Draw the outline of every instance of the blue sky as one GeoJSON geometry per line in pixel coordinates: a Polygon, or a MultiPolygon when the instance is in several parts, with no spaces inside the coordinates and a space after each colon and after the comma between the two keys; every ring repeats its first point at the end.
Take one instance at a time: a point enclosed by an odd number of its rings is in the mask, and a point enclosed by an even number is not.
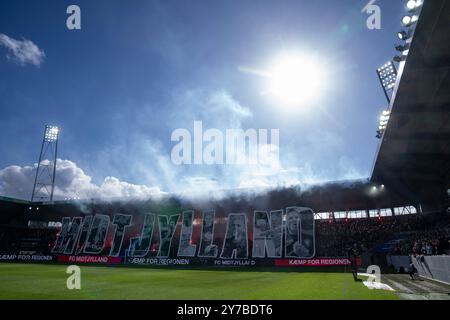
{"type": "Polygon", "coordinates": [[[47,123],[59,125],[62,129],[59,158],[70,161],[98,186],[109,176],[130,184],[157,187],[164,191],[177,191],[197,187],[232,188],[242,186],[273,185],[314,180],[335,180],[369,177],[378,142],[375,137],[378,115],[387,104],[374,71],[395,54],[396,33],[401,28],[400,20],[404,10],[402,1],[380,0],[376,2],[382,8],[382,30],[368,30],[366,26],[367,15],[361,12],[367,0],[217,1],[196,0],[190,1],[126,1],[110,0],[82,1],[41,1],[3,0],[0,5],[0,33],[17,40],[29,39],[46,54],[40,66],[29,64],[21,65],[7,58],[8,50],[0,45],[0,169],[14,165],[23,168],[37,162],[43,125],[47,123]],[[202,120],[205,127],[224,129],[229,127],[280,129],[280,159],[282,172],[258,170],[225,166],[175,166],[170,162],[171,132],[178,127],[192,130],[193,120],[202,120]],[[313,54],[327,70],[327,82],[320,97],[303,108],[288,110],[280,107],[280,102],[264,95],[267,85],[264,78],[240,71],[239,67],[265,69],[283,50],[313,54]],[[79,4],[82,14],[82,31],[69,31],[66,27],[66,7],[71,4],[79,4]],[[234,106],[239,108],[245,113],[236,113],[234,106]]]}

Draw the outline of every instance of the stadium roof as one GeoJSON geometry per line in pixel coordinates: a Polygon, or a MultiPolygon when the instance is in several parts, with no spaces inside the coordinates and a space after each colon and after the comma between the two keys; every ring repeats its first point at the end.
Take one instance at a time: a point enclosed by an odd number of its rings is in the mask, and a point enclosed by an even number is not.
{"type": "Polygon", "coordinates": [[[422,198],[434,203],[444,203],[446,196],[446,192],[450,185],[450,31],[450,1],[444,0],[425,1],[411,45],[406,63],[400,68],[398,84],[391,101],[391,117],[377,154],[372,174],[372,181],[396,187],[408,198],[422,198]]]}
{"type": "Polygon", "coordinates": [[[316,212],[331,212],[402,207],[412,205],[419,211],[421,205],[418,201],[405,202],[405,199],[398,195],[396,191],[371,184],[368,180],[354,180],[352,181],[342,181],[306,186],[301,186],[268,190],[263,192],[254,192],[230,193],[221,198],[193,198],[179,197],[174,195],[155,199],[122,198],[110,199],[84,199],[53,202],[49,203],[35,202],[17,202],[7,198],[0,198],[0,221],[3,215],[13,214],[17,219],[19,217],[13,212],[30,213],[35,213],[37,208],[40,207],[39,215],[33,215],[34,220],[51,216],[59,216],[63,214],[86,212],[90,210],[97,212],[117,212],[133,210],[147,210],[161,212],[161,207],[165,210],[190,210],[194,208],[198,210],[210,210],[214,208],[219,208],[233,212],[245,212],[249,210],[274,210],[294,206],[307,207],[311,208],[316,212]],[[15,210],[3,209],[15,207],[15,210]]]}
{"type": "Polygon", "coordinates": [[[25,204],[29,204],[32,202],[25,200],[23,200],[15,198],[0,196],[0,201],[15,203],[25,204]]]}

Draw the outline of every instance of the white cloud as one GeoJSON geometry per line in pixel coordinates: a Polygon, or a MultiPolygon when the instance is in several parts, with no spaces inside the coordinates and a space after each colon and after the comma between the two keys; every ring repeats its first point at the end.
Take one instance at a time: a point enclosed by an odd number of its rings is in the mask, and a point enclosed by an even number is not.
{"type": "MultiPolygon", "coordinates": [[[[114,177],[106,177],[103,182],[99,185],[94,184],[88,175],[72,161],[57,159],[56,179],[54,195],[54,199],[59,200],[67,198],[94,198],[98,199],[103,198],[121,198],[128,197],[143,198],[161,195],[162,193],[158,187],[150,187],[142,185],[137,185],[122,181],[114,177]]],[[[0,195],[11,197],[22,199],[30,199],[36,171],[37,163],[33,166],[10,166],[0,170],[0,195]]]]}
{"type": "Polygon", "coordinates": [[[22,66],[29,64],[39,67],[43,61],[45,57],[45,52],[42,50],[35,44],[31,41],[26,39],[20,40],[13,39],[8,36],[4,34],[0,33],[0,45],[8,49],[7,58],[13,61],[22,66]]]}

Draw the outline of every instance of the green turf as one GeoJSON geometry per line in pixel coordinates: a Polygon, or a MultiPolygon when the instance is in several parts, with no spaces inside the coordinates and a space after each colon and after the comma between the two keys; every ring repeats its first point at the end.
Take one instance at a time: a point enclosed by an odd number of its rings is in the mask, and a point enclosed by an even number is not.
{"type": "Polygon", "coordinates": [[[66,266],[60,265],[26,264],[7,264],[0,264],[0,299],[161,299],[201,300],[206,299],[265,299],[269,300],[284,299],[331,299],[335,300],[350,299],[397,299],[395,293],[378,290],[370,290],[365,287],[362,282],[354,282],[351,275],[347,273],[310,272],[303,273],[287,272],[225,271],[221,270],[182,270],[145,268],[101,267],[81,266],[81,290],[68,290],[66,286],[67,275],[66,266]]]}

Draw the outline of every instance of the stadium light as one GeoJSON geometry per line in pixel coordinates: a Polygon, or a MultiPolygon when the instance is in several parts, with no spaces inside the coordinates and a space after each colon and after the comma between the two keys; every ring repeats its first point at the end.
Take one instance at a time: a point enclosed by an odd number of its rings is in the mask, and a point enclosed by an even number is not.
{"type": "Polygon", "coordinates": [[[398,37],[400,40],[404,40],[404,41],[408,40],[411,36],[411,32],[409,30],[408,32],[403,30],[399,32],[398,33],[398,37]]]}
{"type": "Polygon", "coordinates": [[[402,22],[405,27],[407,27],[411,26],[418,21],[418,16],[416,15],[407,15],[402,18],[402,22]]]}
{"type": "Polygon", "coordinates": [[[405,61],[406,61],[407,56],[404,54],[400,55],[402,56],[396,56],[392,59],[396,62],[400,62],[398,63],[405,61]]]}
{"type": "Polygon", "coordinates": [[[398,51],[403,53],[404,52],[409,50],[410,48],[410,44],[408,43],[409,44],[402,45],[398,45],[394,48],[398,51]]]}
{"type": "MultiPolygon", "coordinates": [[[[413,31],[413,25],[418,21],[420,12],[419,13],[419,9],[423,4],[423,0],[408,0],[406,3],[406,7],[408,14],[402,17],[402,22],[403,26],[408,28],[407,32],[403,30],[397,33],[400,40],[407,41],[412,37],[413,31]]],[[[410,43],[408,43],[403,46],[396,46],[396,50],[401,52],[404,56],[408,54],[409,50],[410,43]]],[[[397,58],[396,62],[405,61],[397,58]]]]}
{"type": "Polygon", "coordinates": [[[56,126],[52,126],[46,125],[45,127],[45,131],[44,138],[46,142],[53,142],[57,141],[59,134],[59,128],[56,126]]]}
{"type": "Polygon", "coordinates": [[[397,78],[397,71],[392,61],[389,61],[389,62],[385,64],[381,67],[377,69],[377,73],[380,83],[381,84],[387,100],[389,104],[390,102],[390,94],[393,90],[395,86],[397,78]]]}
{"type": "Polygon", "coordinates": [[[380,115],[378,130],[375,132],[377,133],[376,137],[379,139],[381,139],[387,127],[388,122],[390,118],[390,111],[388,110],[384,110],[382,113],[381,117],[380,115]]]}
{"type": "Polygon", "coordinates": [[[423,4],[423,0],[408,0],[406,4],[406,7],[409,12],[412,12],[416,10],[422,6],[423,4]]]}

